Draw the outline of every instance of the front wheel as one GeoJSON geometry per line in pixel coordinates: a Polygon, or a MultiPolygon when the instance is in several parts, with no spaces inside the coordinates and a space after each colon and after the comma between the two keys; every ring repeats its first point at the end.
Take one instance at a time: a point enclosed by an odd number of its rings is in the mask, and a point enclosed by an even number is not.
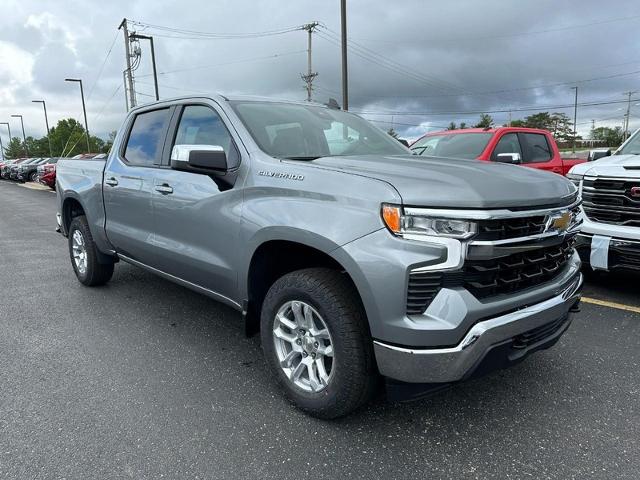
{"type": "Polygon", "coordinates": [[[261,318],[261,341],[266,360],[286,394],[296,406],[316,417],[328,419],[343,416],[358,408],[370,399],[377,384],[378,376],[375,366],[371,337],[366,322],[366,316],[355,288],[346,275],[330,269],[315,268],[292,272],[278,279],[269,290],[263,304],[261,318]]]}
{"type": "Polygon", "coordinates": [[[34,172],[30,174],[29,179],[30,182],[38,182],[38,176],[37,172],[34,172]]]}
{"type": "Polygon", "coordinates": [[[69,251],[72,265],[75,273],[79,281],[86,286],[94,286],[106,284],[111,278],[114,270],[114,263],[100,263],[98,260],[98,250],[93,240],[85,215],[74,217],[68,231],[69,251]]]}

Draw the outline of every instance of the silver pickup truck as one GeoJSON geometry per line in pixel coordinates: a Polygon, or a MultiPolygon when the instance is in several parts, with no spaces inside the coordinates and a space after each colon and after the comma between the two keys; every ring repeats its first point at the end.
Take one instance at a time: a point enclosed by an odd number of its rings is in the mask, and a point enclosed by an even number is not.
{"type": "Polygon", "coordinates": [[[311,415],[329,419],[347,414],[370,399],[384,379],[391,398],[408,398],[518,362],[530,353],[553,345],[569,326],[572,312],[578,309],[582,281],[580,261],[572,246],[581,221],[576,188],[562,177],[513,165],[415,156],[394,139],[356,115],[317,104],[212,96],[162,101],[132,110],[118,133],[109,157],[105,160],[60,160],[57,171],[58,227],[68,241],[72,266],[79,281],[88,287],[109,282],[118,261],[127,262],[209,296],[241,311],[248,332],[260,332],[265,359],[291,401],[311,415]]]}

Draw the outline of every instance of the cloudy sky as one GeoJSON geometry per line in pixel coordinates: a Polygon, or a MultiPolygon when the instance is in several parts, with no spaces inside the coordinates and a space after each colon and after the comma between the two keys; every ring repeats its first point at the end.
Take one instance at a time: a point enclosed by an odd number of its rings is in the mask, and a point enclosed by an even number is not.
{"type": "MultiPolygon", "coordinates": [[[[497,123],[506,123],[511,109],[514,120],[540,110],[561,111],[573,117],[573,84],[579,87],[579,103],[597,104],[578,107],[578,131],[587,136],[593,118],[598,126],[621,126],[626,107],[624,92],[638,90],[632,101],[631,128],[640,127],[640,11],[635,0],[459,0],[448,2],[425,0],[348,0],[350,107],[384,128],[391,126],[408,138],[455,121],[475,122],[480,111],[491,112],[497,123]]],[[[3,0],[0,21],[0,122],[10,121],[14,137],[19,131],[19,119],[10,119],[10,114],[23,114],[27,135],[42,136],[45,132],[42,108],[31,100],[46,99],[51,124],[68,117],[83,118],[78,85],[64,82],[65,76],[84,79],[90,132],[104,137],[119,126],[125,112],[122,72],[125,67],[123,36],[117,29],[124,16],[138,23],[134,30],[155,37],[161,98],[205,92],[254,94],[293,99],[305,99],[300,73],[306,71],[306,32],[299,30],[270,35],[247,35],[289,30],[315,20],[321,24],[313,38],[313,64],[318,74],[314,98],[325,103],[331,96],[341,102],[339,30],[339,0],[125,0],[3,0]]],[[[143,42],[141,62],[135,73],[138,103],[151,101],[153,92],[148,46],[143,42]]],[[[0,136],[7,141],[6,127],[0,125],[0,136]]]]}

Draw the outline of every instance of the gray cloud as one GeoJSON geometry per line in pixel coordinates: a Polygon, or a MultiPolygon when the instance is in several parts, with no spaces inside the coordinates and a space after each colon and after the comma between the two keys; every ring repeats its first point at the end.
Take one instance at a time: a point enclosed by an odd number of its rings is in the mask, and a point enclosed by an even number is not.
{"type": "MultiPolygon", "coordinates": [[[[580,101],[624,100],[623,92],[638,88],[640,74],[622,75],[640,69],[638,28],[640,20],[634,0],[617,1],[614,6],[595,0],[576,2],[539,1],[533,2],[460,0],[453,2],[350,0],[348,4],[349,35],[355,43],[349,57],[351,110],[373,112],[399,112],[394,115],[365,115],[386,129],[393,123],[397,130],[408,136],[417,136],[429,125],[446,125],[451,121],[475,122],[477,114],[433,115],[434,112],[488,111],[522,107],[571,104],[573,100],[570,86],[554,84],[607,77],[612,78],[580,82],[580,101]],[[419,112],[423,115],[406,115],[402,112],[419,112]]],[[[17,68],[0,72],[0,119],[23,112],[28,133],[43,134],[41,110],[29,101],[37,96],[47,99],[52,123],[67,116],[81,117],[77,90],[62,81],[66,75],[85,79],[90,129],[102,136],[117,127],[124,114],[124,94],[121,87],[124,64],[123,41],[116,30],[123,16],[153,24],[191,30],[224,33],[264,31],[318,20],[328,27],[314,37],[314,68],[319,74],[315,98],[324,102],[331,96],[340,101],[340,51],[332,39],[339,30],[339,2],[295,1],[210,0],[113,2],[83,1],[65,2],[64,8],[55,0],[9,0],[10,6],[0,21],[0,55],[11,47],[8,60],[29,66],[29,75],[17,68]],[[101,68],[114,39],[113,50],[101,68]]],[[[140,32],[155,35],[162,98],[195,92],[243,93],[304,99],[300,73],[306,70],[306,33],[299,31],[271,37],[229,40],[188,39],[175,33],[139,27],[140,32]]],[[[586,135],[592,118],[600,125],[621,125],[625,107],[623,103],[579,108],[579,130],[586,135]]],[[[140,101],[149,101],[153,92],[147,45],[143,43],[143,61],[136,74],[140,101]]],[[[494,113],[495,121],[505,123],[509,113],[494,113]]],[[[512,112],[513,118],[522,118],[532,112],[512,112]]],[[[573,108],[551,109],[571,114],[573,108]]],[[[634,114],[631,126],[640,126],[634,114]]]]}

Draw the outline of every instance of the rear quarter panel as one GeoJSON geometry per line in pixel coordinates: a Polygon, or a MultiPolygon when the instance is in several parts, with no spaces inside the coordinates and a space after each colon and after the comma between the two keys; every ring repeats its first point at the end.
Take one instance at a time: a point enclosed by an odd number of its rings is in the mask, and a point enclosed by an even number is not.
{"type": "MultiPolygon", "coordinates": [[[[59,160],[56,169],[57,199],[58,213],[63,214],[64,202],[74,198],[82,206],[88,221],[92,236],[99,249],[105,253],[113,249],[105,237],[104,225],[105,219],[102,189],[103,175],[105,164],[104,159],[74,160],[59,160]]],[[[64,220],[63,223],[63,233],[67,233],[64,229],[64,220]]]]}

